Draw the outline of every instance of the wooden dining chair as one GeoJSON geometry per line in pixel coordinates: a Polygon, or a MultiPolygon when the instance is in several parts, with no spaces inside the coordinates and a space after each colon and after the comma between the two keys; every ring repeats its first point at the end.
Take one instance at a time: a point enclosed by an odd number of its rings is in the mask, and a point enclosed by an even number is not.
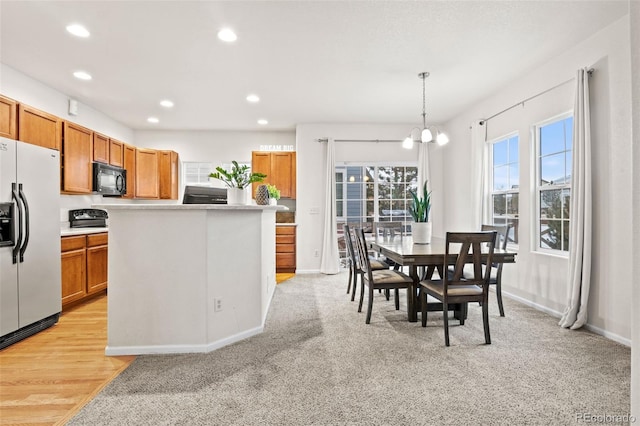
{"type": "MultiPolygon", "coordinates": [[[[446,273],[440,280],[424,280],[420,282],[420,297],[422,309],[422,326],[426,328],[427,320],[427,295],[431,296],[443,303],[443,312],[445,345],[449,347],[448,305],[457,303],[480,302],[482,307],[484,331],[486,345],[491,343],[490,336],[488,310],[488,295],[490,268],[483,268],[482,254],[486,254],[486,263],[491,265],[496,241],[496,232],[492,231],[482,232],[463,233],[457,232],[446,232],[445,258],[442,271],[450,271],[449,266],[453,266],[452,273],[446,273]],[[464,268],[470,259],[472,263],[472,277],[464,278],[464,268]],[[453,244],[461,246],[455,258],[450,258],[450,254],[456,254],[452,249],[453,244]]],[[[464,315],[460,320],[460,325],[464,324],[464,315]]]]}
{"type": "Polygon", "coordinates": [[[370,324],[373,303],[374,289],[394,290],[395,304],[396,310],[399,310],[399,289],[409,289],[413,282],[412,278],[399,271],[391,270],[373,270],[368,252],[366,239],[362,229],[356,229],[356,246],[362,272],[362,280],[360,300],[358,312],[361,312],[364,298],[364,286],[368,286],[368,306],[366,320],[366,324],[370,324]]]}
{"type": "MultiPolygon", "coordinates": [[[[358,258],[358,254],[355,249],[354,244],[355,235],[354,230],[348,223],[343,225],[345,244],[348,252],[349,274],[347,294],[351,293],[351,300],[354,301],[355,297],[358,276],[362,276],[363,270],[359,267],[360,263],[358,258]]],[[[391,268],[387,263],[381,260],[373,258],[368,259],[372,270],[383,270],[391,268]]]]}
{"type": "Polygon", "coordinates": [[[376,238],[382,238],[386,240],[395,238],[396,236],[403,237],[405,233],[404,230],[404,226],[403,222],[397,222],[391,221],[386,222],[373,222],[373,233],[376,238]]]}
{"type": "MultiPolygon", "coordinates": [[[[495,287],[500,316],[505,317],[504,310],[501,289],[502,271],[504,263],[493,262],[490,269],[491,269],[489,281],[490,286],[494,285],[495,287]]],[[[508,236],[511,225],[487,225],[483,224],[481,227],[481,231],[496,231],[497,234],[496,247],[502,250],[506,250],[508,241],[508,236]]],[[[465,276],[466,277],[470,276],[469,275],[468,271],[465,276]]]]}

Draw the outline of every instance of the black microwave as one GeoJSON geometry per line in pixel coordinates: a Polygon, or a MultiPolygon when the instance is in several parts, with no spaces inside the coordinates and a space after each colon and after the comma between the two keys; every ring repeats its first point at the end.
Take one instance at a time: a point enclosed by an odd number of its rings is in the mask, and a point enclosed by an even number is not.
{"type": "Polygon", "coordinates": [[[93,191],[97,192],[105,196],[121,196],[126,194],[126,169],[97,162],[93,162],[93,191]]]}

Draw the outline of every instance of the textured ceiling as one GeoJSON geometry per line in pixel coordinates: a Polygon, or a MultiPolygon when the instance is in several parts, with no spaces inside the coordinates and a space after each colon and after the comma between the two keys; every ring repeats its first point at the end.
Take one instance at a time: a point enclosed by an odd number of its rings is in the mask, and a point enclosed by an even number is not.
{"type": "Polygon", "coordinates": [[[422,86],[417,74],[423,70],[432,73],[426,82],[428,122],[444,122],[536,66],[547,61],[628,13],[628,0],[582,1],[245,1],[5,1],[0,2],[0,61],[98,110],[133,129],[293,129],[297,123],[417,123],[421,122],[422,86]],[[83,23],[92,34],[87,40],[68,35],[65,26],[74,22],[83,23]],[[216,33],[224,25],[236,30],[239,39],[231,45],[217,40],[216,33]],[[80,69],[90,72],[94,79],[87,82],[72,78],[72,72],[80,69]],[[167,111],[157,104],[167,97],[175,102],[175,108],[167,111]],[[259,104],[248,104],[244,97],[255,92],[262,98],[259,104]],[[147,116],[158,116],[159,124],[146,123],[147,116]],[[258,117],[270,120],[266,127],[256,125],[258,117]]]}

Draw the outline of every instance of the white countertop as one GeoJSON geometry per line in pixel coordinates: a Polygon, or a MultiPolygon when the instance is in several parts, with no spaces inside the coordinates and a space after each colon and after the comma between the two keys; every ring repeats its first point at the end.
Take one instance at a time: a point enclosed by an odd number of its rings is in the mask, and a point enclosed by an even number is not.
{"type": "Polygon", "coordinates": [[[280,223],[276,222],[276,226],[297,226],[297,223],[280,223]]]}
{"type": "Polygon", "coordinates": [[[256,205],[237,205],[215,204],[157,204],[97,204],[91,207],[96,208],[110,210],[264,210],[285,211],[289,209],[286,206],[256,205]]]}
{"type": "Polygon", "coordinates": [[[108,232],[108,227],[88,227],[86,228],[61,228],[61,236],[71,236],[89,234],[108,232]]]}

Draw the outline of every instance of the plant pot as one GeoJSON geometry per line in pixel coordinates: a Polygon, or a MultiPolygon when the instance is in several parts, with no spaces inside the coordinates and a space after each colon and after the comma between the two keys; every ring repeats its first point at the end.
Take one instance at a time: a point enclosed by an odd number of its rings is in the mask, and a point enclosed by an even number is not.
{"type": "Polygon", "coordinates": [[[412,228],[412,236],[414,244],[430,244],[431,240],[432,232],[432,222],[415,222],[411,224],[412,228]]]}
{"type": "Polygon", "coordinates": [[[231,188],[227,188],[227,205],[248,205],[250,197],[250,187],[245,189],[231,188]]]}
{"type": "Polygon", "coordinates": [[[278,200],[274,198],[270,198],[269,201],[269,205],[276,206],[278,201],[278,200]]]}

